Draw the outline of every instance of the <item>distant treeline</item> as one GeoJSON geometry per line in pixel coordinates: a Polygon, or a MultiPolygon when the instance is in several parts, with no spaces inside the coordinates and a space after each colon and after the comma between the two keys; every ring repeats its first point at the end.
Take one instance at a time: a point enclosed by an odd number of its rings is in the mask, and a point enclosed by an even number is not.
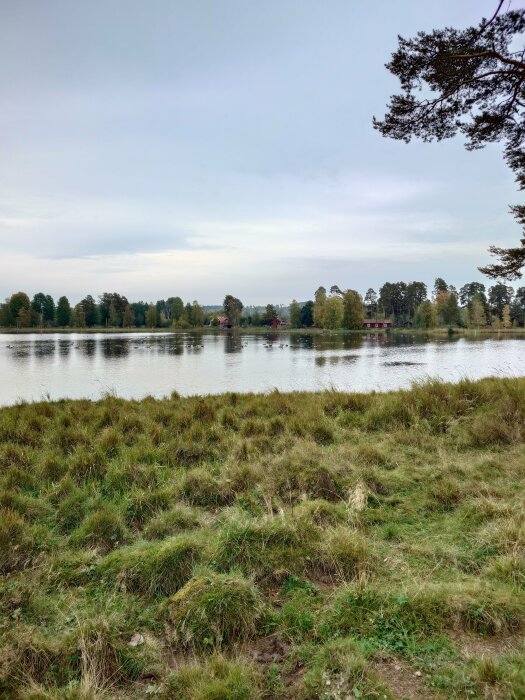
{"type": "Polygon", "coordinates": [[[231,295],[226,296],[221,307],[203,307],[196,301],[184,303],[178,296],[152,302],[130,302],[126,297],[114,292],[102,294],[97,300],[89,294],[73,307],[66,296],[61,296],[56,303],[50,295],[39,292],[31,298],[24,292],[16,292],[0,306],[0,326],[10,328],[52,327],[99,328],[196,328],[205,326],[256,327],[287,325],[294,328],[304,327],[361,329],[366,319],[390,319],[396,327],[417,327],[427,329],[435,327],[523,327],[525,323],[525,286],[516,290],[500,282],[487,289],[481,282],[469,282],[458,290],[441,278],[437,278],[430,293],[425,282],[387,282],[377,291],[369,287],[364,296],[352,289],[343,290],[336,284],[330,288],[318,287],[313,300],[301,302],[294,300],[288,306],[244,307],[241,300],[231,295]]]}

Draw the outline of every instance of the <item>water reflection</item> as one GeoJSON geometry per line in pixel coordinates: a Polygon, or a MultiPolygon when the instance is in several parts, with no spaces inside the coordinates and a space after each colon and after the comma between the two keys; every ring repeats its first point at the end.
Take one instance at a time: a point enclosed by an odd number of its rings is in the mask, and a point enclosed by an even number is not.
{"type": "Polygon", "coordinates": [[[33,343],[32,355],[37,358],[49,358],[53,357],[56,353],[56,345],[54,341],[53,342],[38,340],[33,343]]]}
{"type": "Polygon", "coordinates": [[[107,358],[119,358],[126,357],[129,353],[131,349],[129,341],[125,338],[105,338],[100,341],[103,356],[107,358]]]}
{"type": "Polygon", "coordinates": [[[0,404],[12,403],[21,398],[37,400],[48,393],[53,399],[66,396],[96,398],[107,390],[126,397],[140,397],[148,393],[161,397],[175,390],[182,394],[220,393],[224,391],[315,390],[331,388],[360,391],[385,390],[408,386],[413,381],[429,376],[438,376],[446,380],[457,380],[464,376],[478,377],[491,375],[510,376],[525,375],[525,336],[485,337],[442,336],[437,339],[415,334],[353,333],[285,334],[270,332],[264,334],[242,335],[231,331],[207,334],[192,331],[176,333],[112,334],[0,335],[0,404]],[[226,359],[235,355],[235,362],[226,359]]]}
{"type": "Polygon", "coordinates": [[[73,341],[69,340],[60,339],[58,342],[58,352],[60,356],[64,357],[69,355],[73,341]]]}

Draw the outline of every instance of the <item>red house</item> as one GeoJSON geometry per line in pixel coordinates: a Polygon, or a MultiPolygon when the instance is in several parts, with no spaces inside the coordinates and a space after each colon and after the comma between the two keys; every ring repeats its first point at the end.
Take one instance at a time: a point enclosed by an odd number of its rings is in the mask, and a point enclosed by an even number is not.
{"type": "Polygon", "coordinates": [[[363,328],[368,329],[383,329],[392,328],[392,321],[387,319],[366,319],[363,323],[363,328]]]}

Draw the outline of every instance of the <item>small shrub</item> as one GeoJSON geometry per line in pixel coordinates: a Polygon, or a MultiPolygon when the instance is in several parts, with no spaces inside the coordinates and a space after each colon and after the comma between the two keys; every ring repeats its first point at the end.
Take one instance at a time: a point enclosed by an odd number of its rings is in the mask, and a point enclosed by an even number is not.
{"type": "Polygon", "coordinates": [[[129,590],[149,596],[169,596],[176,592],[190,579],[195,565],[202,560],[205,549],[201,539],[190,535],[181,535],[175,538],[157,543],[141,543],[120,549],[106,556],[99,566],[99,572],[104,576],[109,576],[129,590]]]}
{"type": "Polygon", "coordinates": [[[210,574],[193,578],[173,596],[169,604],[170,617],[173,627],[175,640],[184,646],[191,646],[196,648],[221,647],[235,641],[242,640],[254,635],[256,631],[256,625],[262,614],[262,605],[259,593],[251,581],[234,574],[210,574]]]}

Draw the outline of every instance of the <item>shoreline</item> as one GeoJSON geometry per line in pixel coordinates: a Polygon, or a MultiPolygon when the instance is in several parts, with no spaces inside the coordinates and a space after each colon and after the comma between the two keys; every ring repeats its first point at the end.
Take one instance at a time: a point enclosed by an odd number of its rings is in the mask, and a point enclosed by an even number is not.
{"type": "Polygon", "coordinates": [[[56,327],[48,328],[0,328],[0,335],[28,335],[35,334],[42,335],[65,334],[131,334],[171,334],[196,333],[210,335],[233,333],[243,335],[288,334],[317,335],[374,334],[390,334],[401,335],[406,334],[436,336],[454,336],[458,335],[473,336],[484,336],[525,334],[525,328],[492,329],[488,328],[473,329],[469,328],[452,328],[442,327],[429,329],[396,327],[387,329],[362,328],[358,329],[285,328],[243,327],[227,329],[206,326],[191,328],[106,328],[102,327],[84,328],[60,328],[56,327]]]}

